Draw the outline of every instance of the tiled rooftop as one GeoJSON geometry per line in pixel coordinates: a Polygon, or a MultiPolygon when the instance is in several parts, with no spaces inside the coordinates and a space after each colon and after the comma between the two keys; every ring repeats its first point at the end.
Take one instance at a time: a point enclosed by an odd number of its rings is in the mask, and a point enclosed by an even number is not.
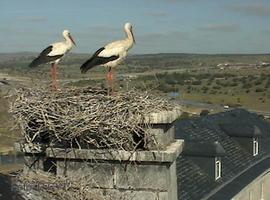
{"type": "Polygon", "coordinates": [[[262,143],[260,147],[260,154],[255,157],[238,143],[235,139],[224,132],[220,125],[234,123],[247,124],[257,126],[265,137],[270,137],[270,125],[256,115],[248,112],[242,109],[237,109],[230,111],[216,114],[198,118],[187,120],[180,120],[176,122],[176,138],[179,138],[187,140],[198,140],[204,142],[211,142],[218,141],[225,150],[226,154],[222,159],[222,179],[217,182],[208,176],[197,164],[193,163],[189,157],[184,155],[178,158],[177,163],[178,185],[178,195],[180,200],[198,200],[208,195],[210,191],[212,191],[229,180],[235,177],[251,165],[269,153],[270,140],[266,139],[262,143]]]}

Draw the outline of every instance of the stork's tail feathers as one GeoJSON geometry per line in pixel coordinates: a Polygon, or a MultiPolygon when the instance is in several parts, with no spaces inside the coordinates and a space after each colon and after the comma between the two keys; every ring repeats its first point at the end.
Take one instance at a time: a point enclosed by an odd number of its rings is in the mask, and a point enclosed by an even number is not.
{"type": "Polygon", "coordinates": [[[81,71],[81,73],[85,73],[90,69],[91,69],[96,66],[99,66],[104,65],[109,62],[116,60],[119,58],[119,55],[114,55],[107,57],[101,57],[99,56],[100,52],[104,50],[105,48],[103,47],[101,48],[95,52],[93,56],[88,60],[80,67],[81,71]]]}
{"type": "Polygon", "coordinates": [[[31,69],[32,68],[37,67],[40,63],[40,58],[39,57],[35,59],[28,65],[31,69]]]}
{"type": "Polygon", "coordinates": [[[80,67],[81,73],[85,74],[83,73],[85,73],[90,69],[96,66],[97,65],[94,65],[93,61],[92,63],[93,59],[90,59],[88,60],[80,67]]]}
{"type": "Polygon", "coordinates": [[[56,60],[61,58],[65,55],[64,54],[49,56],[49,53],[52,51],[53,47],[51,44],[50,46],[49,46],[40,53],[38,57],[33,60],[29,65],[30,68],[33,68],[38,66],[39,65],[48,63],[56,61],[56,60]]]}
{"type": "Polygon", "coordinates": [[[90,69],[97,65],[97,62],[95,60],[98,56],[98,54],[106,48],[103,47],[99,49],[98,49],[89,60],[88,60],[80,67],[81,73],[85,73],[90,69]]]}
{"type": "Polygon", "coordinates": [[[81,71],[81,73],[85,73],[89,70],[96,66],[98,66],[103,65],[107,63],[115,60],[119,58],[119,56],[115,56],[114,54],[114,56],[106,57],[99,57],[94,55],[93,57],[88,60],[80,67],[81,71]]]}

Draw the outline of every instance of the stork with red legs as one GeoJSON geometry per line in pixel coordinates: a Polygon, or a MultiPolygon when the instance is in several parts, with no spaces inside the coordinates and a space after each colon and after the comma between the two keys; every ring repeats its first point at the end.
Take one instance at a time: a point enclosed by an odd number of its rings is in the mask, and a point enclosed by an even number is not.
{"type": "Polygon", "coordinates": [[[54,43],[50,45],[41,52],[38,57],[33,60],[29,65],[30,69],[38,66],[42,64],[46,64],[50,63],[51,65],[52,89],[56,90],[59,88],[57,80],[57,65],[64,56],[67,53],[72,49],[73,45],[77,45],[76,44],[71,36],[70,32],[67,30],[63,30],[62,34],[65,40],[61,42],[54,43]]]}
{"type": "Polygon", "coordinates": [[[107,79],[108,83],[111,87],[112,91],[113,89],[113,83],[114,77],[113,73],[114,67],[115,67],[122,62],[127,55],[128,50],[132,48],[132,47],[135,42],[134,34],[133,33],[132,26],[129,22],[124,25],[124,30],[126,34],[126,38],[122,40],[120,40],[110,43],[103,47],[97,50],[90,59],[85,62],[80,68],[82,73],[85,73],[92,68],[96,66],[104,66],[108,68],[107,79]]]}

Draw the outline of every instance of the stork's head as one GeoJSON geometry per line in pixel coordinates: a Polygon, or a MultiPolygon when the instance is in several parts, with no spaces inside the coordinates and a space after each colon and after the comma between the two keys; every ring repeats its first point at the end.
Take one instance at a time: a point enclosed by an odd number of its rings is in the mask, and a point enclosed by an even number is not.
{"type": "Polygon", "coordinates": [[[131,30],[132,28],[132,27],[131,23],[125,23],[125,29],[131,30]]]}
{"type": "Polygon", "coordinates": [[[76,46],[76,44],[69,31],[68,30],[64,30],[62,34],[63,34],[63,37],[67,39],[68,37],[70,39],[72,43],[76,46]]]}
{"type": "Polygon", "coordinates": [[[125,26],[124,27],[126,32],[130,31],[129,32],[131,33],[134,44],[135,42],[135,38],[133,32],[133,28],[131,24],[132,23],[125,23],[125,26]]]}

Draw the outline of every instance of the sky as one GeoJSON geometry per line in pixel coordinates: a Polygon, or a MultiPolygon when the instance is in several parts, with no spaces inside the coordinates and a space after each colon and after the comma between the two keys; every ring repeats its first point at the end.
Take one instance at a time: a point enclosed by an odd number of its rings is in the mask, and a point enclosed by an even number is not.
{"type": "Polygon", "coordinates": [[[124,37],[123,26],[126,21],[132,23],[136,44],[130,53],[136,54],[157,53],[203,53],[216,54],[225,53],[229,54],[240,53],[270,53],[270,0],[264,0],[144,0],[41,0],[0,0],[0,53],[28,51],[33,52],[39,52],[49,44],[63,39],[61,34],[64,29],[69,29],[78,46],[71,51],[75,53],[92,53],[107,43],[124,37]]]}

